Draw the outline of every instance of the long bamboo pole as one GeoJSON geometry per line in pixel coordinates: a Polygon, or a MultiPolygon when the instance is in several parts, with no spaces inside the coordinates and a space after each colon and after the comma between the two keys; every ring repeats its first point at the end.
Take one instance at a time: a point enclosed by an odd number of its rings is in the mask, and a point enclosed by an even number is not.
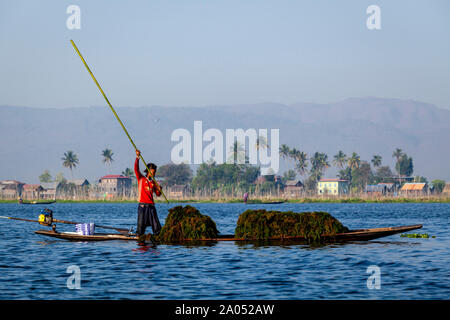
{"type": "MultiPolygon", "coordinates": [[[[78,49],[73,40],[70,40],[74,48],[78,54],[86,68],[96,84],[115,116],[119,123],[122,127],[125,133],[129,139],[135,150],[139,150],[138,149],[132,139],[113,107],[109,101],[106,95],[87,64],[85,60],[78,49]]],[[[168,204],[169,202],[162,189],[158,183],[155,179],[143,158],[141,154],[140,153],[140,158],[143,162],[152,180],[156,185],[167,202],[168,204]]]]}

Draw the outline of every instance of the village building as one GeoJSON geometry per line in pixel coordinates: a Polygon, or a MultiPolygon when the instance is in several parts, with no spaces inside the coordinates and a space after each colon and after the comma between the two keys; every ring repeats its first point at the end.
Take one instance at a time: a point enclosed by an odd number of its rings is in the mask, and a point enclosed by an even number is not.
{"type": "Polygon", "coordinates": [[[256,180],[255,179],[254,184],[259,185],[266,183],[266,182],[273,183],[278,190],[283,189],[284,185],[282,181],[282,177],[278,175],[260,175],[262,176],[258,176],[256,180]]]}
{"type": "Polygon", "coordinates": [[[64,180],[58,184],[55,192],[64,197],[72,197],[75,199],[84,198],[88,198],[89,196],[90,182],[86,179],[77,179],[73,180],[64,180]]]}
{"type": "Polygon", "coordinates": [[[169,187],[168,188],[168,197],[171,198],[182,198],[184,195],[186,190],[186,186],[184,185],[174,185],[169,187]]]}
{"type": "Polygon", "coordinates": [[[284,196],[289,198],[293,198],[301,196],[304,190],[304,187],[301,181],[299,180],[289,180],[287,181],[286,181],[284,189],[284,196]]]}
{"type": "Polygon", "coordinates": [[[108,198],[120,196],[129,196],[132,188],[132,179],[128,177],[121,175],[107,175],[100,178],[98,185],[99,191],[105,195],[108,198]]]}
{"type": "Polygon", "coordinates": [[[25,183],[14,180],[3,180],[1,181],[0,182],[0,197],[3,199],[16,199],[21,195],[23,187],[25,183]]]}
{"type": "Polygon", "coordinates": [[[317,187],[317,191],[318,195],[337,195],[348,194],[349,190],[349,184],[347,180],[339,179],[322,179],[318,182],[317,187]]]}
{"type": "Polygon", "coordinates": [[[385,185],[381,185],[380,184],[376,185],[366,185],[364,192],[368,194],[368,195],[375,196],[380,196],[385,195],[387,191],[387,187],[385,185]]]}
{"type": "Polygon", "coordinates": [[[21,198],[24,199],[32,200],[37,199],[42,199],[41,196],[44,191],[44,188],[39,184],[25,184],[22,189],[22,191],[21,198]]]}
{"type": "Polygon", "coordinates": [[[282,177],[278,175],[260,175],[262,176],[258,176],[254,183],[257,184],[261,184],[265,182],[274,182],[278,185],[281,185],[282,183],[282,177]]]}
{"type": "Polygon", "coordinates": [[[385,194],[395,194],[397,189],[397,185],[393,183],[379,183],[376,185],[384,186],[386,187],[385,194]]]}
{"type": "Polygon", "coordinates": [[[442,192],[444,195],[449,196],[450,196],[450,183],[446,183],[444,188],[442,192]]]}
{"type": "Polygon", "coordinates": [[[400,191],[400,195],[408,196],[412,195],[414,196],[427,195],[429,190],[428,189],[428,184],[426,183],[406,183],[401,187],[400,191]]]}
{"type": "Polygon", "coordinates": [[[254,184],[258,185],[263,183],[266,182],[266,178],[263,176],[258,176],[254,183],[254,184]]]}
{"type": "Polygon", "coordinates": [[[88,180],[86,179],[76,179],[74,180],[67,180],[67,184],[73,184],[77,187],[88,187],[90,184],[88,180]]]}
{"type": "Polygon", "coordinates": [[[41,194],[41,198],[44,199],[56,199],[56,195],[57,185],[59,185],[55,182],[51,182],[49,183],[41,183],[41,187],[42,186],[44,190],[41,194]]]}

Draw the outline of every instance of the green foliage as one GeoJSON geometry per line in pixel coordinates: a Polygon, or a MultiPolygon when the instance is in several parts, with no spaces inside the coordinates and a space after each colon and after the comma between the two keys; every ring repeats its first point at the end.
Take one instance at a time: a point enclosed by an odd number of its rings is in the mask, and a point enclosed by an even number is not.
{"type": "Polygon", "coordinates": [[[403,149],[397,148],[393,151],[392,157],[396,158],[397,164],[399,161],[399,160],[404,154],[402,150],[403,149]]]}
{"type": "Polygon", "coordinates": [[[66,182],[66,179],[64,177],[62,172],[60,172],[56,175],[55,180],[55,182],[58,184],[62,182],[66,182]]]}
{"type": "Polygon", "coordinates": [[[285,183],[290,180],[294,180],[296,177],[296,172],[294,170],[290,169],[289,170],[284,172],[282,179],[283,183],[285,183]]]}
{"type": "Polygon", "coordinates": [[[339,179],[351,181],[352,179],[352,169],[350,167],[346,167],[346,168],[339,171],[338,176],[339,179]]]}
{"type": "MultiPolygon", "coordinates": [[[[400,237],[415,238],[430,238],[430,235],[426,233],[424,234],[415,233],[411,234],[401,234],[400,237]]],[[[435,236],[432,236],[432,238],[435,238],[435,236]]]]}
{"type": "Polygon", "coordinates": [[[351,156],[347,158],[348,166],[352,169],[358,168],[360,166],[361,160],[359,155],[355,152],[353,152],[351,156]]]}
{"type": "Polygon", "coordinates": [[[49,171],[50,170],[45,170],[39,177],[40,182],[43,183],[47,183],[52,182],[52,177],[49,171]]]}
{"type": "Polygon", "coordinates": [[[372,184],[374,180],[374,177],[371,169],[370,164],[365,161],[362,161],[358,167],[352,169],[351,173],[352,181],[351,179],[352,188],[356,188],[358,190],[364,190],[365,186],[368,184],[372,184]]]}
{"type": "Polygon", "coordinates": [[[63,166],[70,169],[71,170],[77,166],[79,162],[78,156],[72,151],[66,151],[68,152],[64,153],[64,157],[60,159],[63,160],[63,166]]]}
{"type": "MultiPolygon", "coordinates": [[[[283,144],[279,149],[280,156],[284,159],[289,159],[294,161],[295,163],[295,169],[299,174],[301,176],[305,175],[308,171],[308,157],[307,153],[304,152],[296,149],[296,148],[291,149],[285,144],[283,144]]],[[[320,154],[323,155],[325,154],[320,154]]],[[[326,162],[326,157],[325,160],[326,162]]]]}
{"type": "Polygon", "coordinates": [[[227,158],[227,162],[232,162],[233,164],[237,164],[246,163],[248,159],[245,153],[245,146],[243,145],[238,141],[234,141],[233,146],[230,147],[230,155],[228,159],[227,158]]]}
{"type": "Polygon", "coordinates": [[[279,147],[279,152],[280,156],[284,159],[288,159],[290,156],[290,150],[289,146],[285,145],[287,144],[282,144],[280,148],[279,147]]]}
{"type": "Polygon", "coordinates": [[[110,164],[114,161],[112,157],[114,154],[111,149],[106,148],[105,150],[102,150],[102,154],[103,160],[102,158],[103,163],[108,163],[110,164]]]}
{"type": "Polygon", "coordinates": [[[304,188],[307,190],[311,191],[315,191],[317,186],[317,183],[314,177],[313,176],[309,176],[304,182],[304,188]]]}
{"type": "Polygon", "coordinates": [[[341,169],[343,169],[345,164],[347,161],[347,157],[345,153],[341,150],[339,150],[337,154],[334,157],[333,164],[337,167],[341,169]]]}
{"type": "Polygon", "coordinates": [[[313,156],[310,158],[311,168],[310,173],[315,182],[319,181],[322,176],[324,172],[330,165],[328,161],[328,155],[324,153],[315,152],[313,156]]]}
{"type": "Polygon", "coordinates": [[[251,166],[247,164],[222,164],[218,165],[214,162],[212,163],[202,163],[197,170],[195,178],[192,181],[192,187],[195,189],[201,189],[205,188],[213,191],[224,188],[234,188],[238,186],[247,186],[253,183],[259,175],[260,171],[259,167],[251,166]]]}
{"type": "Polygon", "coordinates": [[[413,173],[413,162],[412,158],[407,156],[406,154],[402,154],[398,160],[395,167],[397,172],[401,175],[411,176],[413,173]]]}
{"type": "Polygon", "coordinates": [[[216,238],[219,232],[218,231],[215,223],[209,216],[203,215],[195,208],[188,205],[184,207],[179,206],[169,209],[169,213],[161,230],[157,238],[158,241],[164,243],[169,243],[187,240],[195,240],[216,238]]]}
{"type": "Polygon", "coordinates": [[[445,181],[437,179],[432,181],[432,184],[434,188],[437,193],[442,193],[445,187],[445,181]]]}
{"type": "Polygon", "coordinates": [[[130,178],[135,178],[135,174],[133,170],[132,169],[127,167],[123,172],[122,170],[122,175],[130,178]]]}
{"type": "Polygon", "coordinates": [[[77,190],[77,188],[75,184],[73,183],[67,182],[67,180],[63,178],[63,180],[61,180],[57,187],[57,193],[75,194],[77,190]]]}
{"type": "Polygon", "coordinates": [[[137,180],[133,169],[127,167],[123,172],[122,170],[122,175],[127,177],[131,178],[133,187],[137,187],[137,180]]]}
{"type": "Polygon", "coordinates": [[[382,157],[378,155],[374,155],[371,161],[374,166],[374,167],[378,167],[381,166],[382,161],[382,157]]]}
{"type": "Polygon", "coordinates": [[[158,168],[158,176],[164,177],[164,185],[170,186],[177,185],[184,185],[188,183],[192,180],[192,171],[188,165],[183,163],[179,164],[170,163],[162,166],[158,168]]]}
{"type": "Polygon", "coordinates": [[[294,159],[295,163],[295,168],[300,175],[302,176],[306,174],[308,170],[307,171],[308,163],[308,157],[306,153],[302,151],[296,150],[294,147],[294,149],[290,151],[290,156],[294,159]]]}
{"type": "Polygon", "coordinates": [[[267,193],[276,190],[276,189],[278,185],[275,181],[271,180],[273,181],[268,180],[270,181],[265,181],[259,184],[258,187],[258,191],[261,193],[267,193]]]}
{"type": "Polygon", "coordinates": [[[386,182],[384,183],[394,182],[393,175],[393,174],[389,166],[382,166],[378,167],[375,174],[376,182],[386,182]]]}
{"type": "Polygon", "coordinates": [[[311,212],[295,213],[291,211],[286,212],[259,210],[248,210],[240,214],[235,231],[236,238],[240,238],[258,240],[265,240],[271,238],[302,237],[308,242],[320,242],[323,235],[334,235],[338,233],[348,232],[348,228],[344,226],[336,219],[326,212],[311,212]]]}
{"type": "Polygon", "coordinates": [[[428,183],[427,179],[425,177],[421,176],[415,176],[414,178],[414,182],[419,183],[428,183]]]}

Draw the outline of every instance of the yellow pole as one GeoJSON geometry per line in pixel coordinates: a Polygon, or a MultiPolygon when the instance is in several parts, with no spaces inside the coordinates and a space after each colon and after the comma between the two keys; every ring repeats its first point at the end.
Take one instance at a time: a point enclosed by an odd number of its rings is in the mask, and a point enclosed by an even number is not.
{"type": "MultiPolygon", "coordinates": [[[[111,104],[108,99],[106,95],[97,81],[95,77],[91,71],[85,60],[78,49],[73,40],[70,40],[74,48],[78,54],[85,66],[91,76],[108,104],[124,131],[132,144],[135,150],[138,150],[136,146],[128,132],[111,104]]],[[[164,197],[168,204],[169,202],[158,183],[155,179],[143,158],[140,154],[140,158],[143,162],[149,173],[151,178],[156,185],[159,189],[161,193],[164,197]]]]}

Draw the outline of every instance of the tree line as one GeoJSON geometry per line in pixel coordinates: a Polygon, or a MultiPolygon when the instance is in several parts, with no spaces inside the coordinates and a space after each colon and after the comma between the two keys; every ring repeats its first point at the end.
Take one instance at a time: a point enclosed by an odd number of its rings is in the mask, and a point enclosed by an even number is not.
{"type": "MultiPolygon", "coordinates": [[[[388,165],[382,165],[382,157],[374,154],[370,161],[361,160],[360,156],[354,151],[348,156],[340,149],[330,160],[326,153],[315,152],[310,156],[305,152],[284,144],[279,149],[280,157],[291,162],[294,169],[290,169],[284,172],[282,182],[296,179],[298,173],[306,190],[315,190],[317,183],[324,175],[327,169],[334,165],[338,170],[337,178],[349,181],[350,187],[353,192],[363,191],[366,185],[384,182],[395,182],[395,176],[399,181],[403,176],[410,177],[414,171],[413,159],[397,147],[393,152],[392,156],[395,160],[395,166],[396,176],[388,165]]],[[[223,191],[238,190],[251,192],[256,190],[265,191],[275,190],[280,187],[280,181],[275,181],[274,176],[269,175],[257,185],[254,183],[260,175],[260,168],[247,163],[239,164],[240,157],[247,159],[242,146],[236,141],[233,146],[233,163],[218,164],[212,161],[202,164],[197,168],[195,177],[191,168],[186,163],[179,164],[169,163],[158,167],[157,176],[163,179],[162,186],[185,185],[189,184],[193,190],[205,189],[213,191],[223,191]]],[[[61,159],[63,167],[68,168],[73,181],[73,170],[79,163],[79,157],[72,151],[67,151],[61,159]]],[[[61,172],[53,179],[49,171],[45,170],[39,177],[40,182],[54,182],[68,184],[61,172]]],[[[101,151],[102,163],[112,165],[114,152],[107,148],[101,151]]],[[[133,185],[137,184],[133,169],[126,167],[122,174],[133,179],[133,185]]],[[[442,191],[445,186],[445,180],[433,180],[432,183],[438,192],[442,191]]],[[[418,176],[413,179],[417,182],[428,182],[426,178],[418,176]]],[[[267,147],[267,142],[258,140],[258,147],[267,147]]]]}

